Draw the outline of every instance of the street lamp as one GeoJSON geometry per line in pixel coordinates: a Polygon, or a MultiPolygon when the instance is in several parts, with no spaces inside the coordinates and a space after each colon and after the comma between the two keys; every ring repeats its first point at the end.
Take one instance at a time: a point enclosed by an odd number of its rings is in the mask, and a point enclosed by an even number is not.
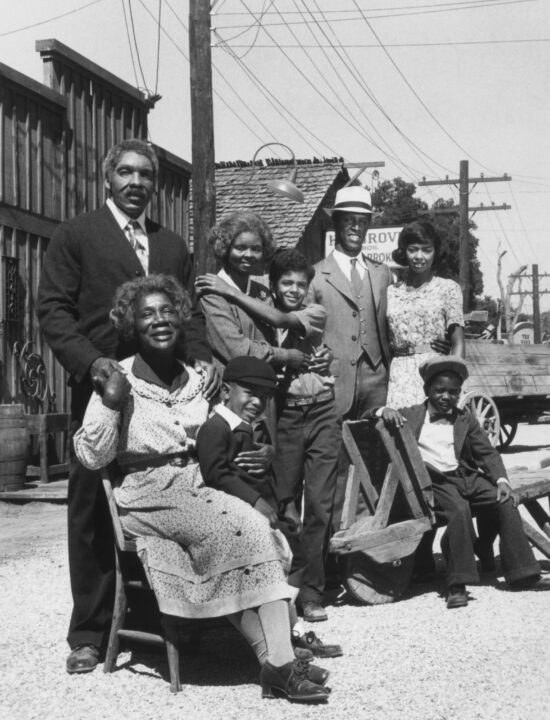
{"type": "Polygon", "coordinates": [[[299,190],[295,184],[297,173],[297,164],[295,156],[292,150],[286,145],[276,142],[271,142],[263,145],[256,151],[252,160],[252,170],[247,182],[250,182],[255,172],[255,160],[260,151],[269,146],[278,145],[288,150],[292,157],[293,164],[293,168],[286,179],[278,179],[270,180],[265,186],[274,193],[280,196],[300,203],[304,203],[304,194],[299,190]]]}

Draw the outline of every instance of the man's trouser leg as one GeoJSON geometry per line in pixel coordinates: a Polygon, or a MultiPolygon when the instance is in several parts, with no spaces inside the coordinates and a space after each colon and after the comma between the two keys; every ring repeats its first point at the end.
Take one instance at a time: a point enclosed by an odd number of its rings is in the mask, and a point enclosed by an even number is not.
{"type": "Polygon", "coordinates": [[[303,503],[304,507],[302,540],[309,563],[305,573],[303,587],[299,597],[299,604],[311,601],[322,603],[325,589],[325,562],[331,525],[340,441],[340,433],[332,401],[307,406],[304,414],[305,426],[304,496],[303,503]]]}
{"type": "Polygon", "coordinates": [[[473,509],[481,509],[486,512],[493,509],[500,538],[500,554],[503,573],[508,583],[527,579],[540,574],[540,565],[536,560],[527,538],[523,529],[523,524],[518,510],[513,504],[511,500],[501,503],[496,502],[496,487],[480,474],[475,479],[472,490],[471,501],[473,509]]]}
{"type": "MultiPolygon", "coordinates": [[[[114,537],[107,503],[99,472],[87,470],[79,463],[74,454],[71,441],[71,463],[68,498],[68,535],[69,567],[73,607],[67,639],[71,648],[83,644],[92,644],[101,648],[109,630],[113,607],[115,572],[114,537]]],[[[72,395],[72,418],[73,434],[80,425],[91,391],[91,386],[75,386],[72,395]]]]}
{"type": "MultiPolygon", "coordinates": [[[[387,395],[388,369],[381,363],[374,369],[367,358],[364,356],[358,361],[353,405],[349,412],[339,421],[360,419],[368,411],[385,405],[387,395]]],[[[340,527],[350,462],[346,451],[342,443],[339,459],[332,525],[334,532],[338,531],[340,527]]]]}
{"type": "Polygon", "coordinates": [[[478,581],[478,576],[474,553],[474,545],[475,535],[469,501],[461,494],[461,487],[462,479],[458,477],[438,474],[430,472],[433,484],[435,511],[437,520],[447,525],[445,533],[448,548],[447,567],[447,586],[473,583],[478,581]]]}

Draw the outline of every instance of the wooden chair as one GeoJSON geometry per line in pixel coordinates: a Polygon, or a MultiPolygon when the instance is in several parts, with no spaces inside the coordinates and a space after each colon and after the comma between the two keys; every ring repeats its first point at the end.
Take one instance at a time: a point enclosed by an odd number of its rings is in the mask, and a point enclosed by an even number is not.
{"type": "Polygon", "coordinates": [[[392,601],[392,590],[378,592],[365,573],[376,572],[376,568],[384,565],[386,574],[395,571],[397,582],[395,596],[401,591],[399,575],[403,576],[404,590],[408,580],[408,571],[412,572],[413,555],[424,533],[431,529],[434,520],[431,482],[410,429],[406,426],[390,433],[381,420],[375,425],[371,420],[345,421],[343,427],[343,442],[351,462],[345,496],[340,530],[330,540],[330,551],[343,559],[343,572],[345,584],[351,595],[360,602],[371,604],[392,601]]]}
{"type": "Polygon", "coordinates": [[[131,566],[138,567],[136,542],[125,537],[123,532],[113,491],[113,483],[117,483],[113,468],[104,468],[101,473],[112,522],[115,541],[116,575],[114,609],[103,672],[110,673],[114,671],[122,640],[136,641],[156,645],[165,645],[169,669],[171,692],[176,693],[182,690],[180,675],[179,640],[179,623],[165,615],[159,613],[153,591],[148,584],[141,565],[136,579],[136,572],[131,573],[131,566]],[[149,602],[153,601],[159,615],[162,628],[162,634],[127,627],[129,599],[132,595],[143,597],[149,602]]]}

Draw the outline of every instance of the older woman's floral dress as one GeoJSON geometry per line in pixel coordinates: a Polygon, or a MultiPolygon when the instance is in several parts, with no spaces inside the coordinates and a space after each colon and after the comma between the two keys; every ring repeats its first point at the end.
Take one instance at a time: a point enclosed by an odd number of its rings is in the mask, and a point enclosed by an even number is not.
{"type": "Polygon", "coordinates": [[[405,407],[422,402],[425,397],[422,380],[418,371],[419,366],[427,359],[438,355],[428,347],[431,341],[445,336],[452,325],[464,326],[461,289],[455,281],[434,276],[431,280],[418,288],[407,285],[405,281],[389,286],[387,316],[390,346],[393,356],[390,368],[387,405],[394,408],[405,407]]]}
{"type": "Polygon", "coordinates": [[[121,361],[132,389],[121,412],[107,409],[97,394],[92,397],[81,428],[74,437],[76,454],[82,463],[92,469],[101,468],[116,458],[125,475],[122,485],[114,491],[124,531],[137,539],[139,553],[156,594],[161,612],[184,617],[200,618],[227,615],[274,600],[292,597],[293,591],[286,583],[285,574],[290,558],[289,546],[280,532],[271,530],[267,518],[237,498],[204,486],[197,462],[191,460],[197,430],[207,417],[208,405],[202,395],[203,376],[186,366],[188,381],[175,389],[166,389],[134,375],[134,357],[121,361]]]}

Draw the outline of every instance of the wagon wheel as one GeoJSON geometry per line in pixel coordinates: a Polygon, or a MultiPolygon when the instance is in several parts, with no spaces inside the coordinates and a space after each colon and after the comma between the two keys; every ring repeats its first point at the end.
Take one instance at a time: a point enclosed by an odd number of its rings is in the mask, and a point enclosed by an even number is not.
{"type": "Polygon", "coordinates": [[[392,563],[379,563],[360,552],[344,555],[341,573],[344,587],[353,599],[363,605],[374,605],[391,603],[398,599],[408,587],[413,570],[414,554],[392,563]]]}
{"type": "Polygon", "coordinates": [[[466,409],[475,416],[484,431],[487,435],[494,448],[499,444],[499,437],[501,428],[499,412],[496,405],[490,396],[483,392],[479,391],[469,391],[459,401],[459,407],[466,409]]]}
{"type": "Polygon", "coordinates": [[[511,423],[501,423],[500,429],[499,440],[499,449],[504,449],[510,446],[514,439],[517,431],[518,424],[516,421],[511,423]]]}

